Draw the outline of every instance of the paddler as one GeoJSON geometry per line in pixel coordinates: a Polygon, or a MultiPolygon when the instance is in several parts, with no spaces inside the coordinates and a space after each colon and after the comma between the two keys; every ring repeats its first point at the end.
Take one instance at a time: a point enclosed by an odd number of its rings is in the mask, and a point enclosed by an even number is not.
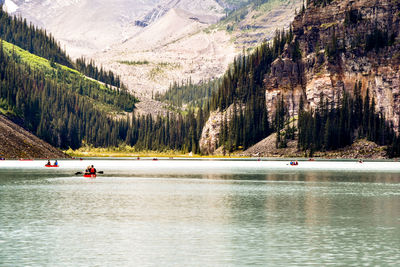
{"type": "Polygon", "coordinates": [[[87,167],[85,171],[85,174],[90,174],[90,172],[91,166],[90,165],[88,166],[87,167]]]}
{"type": "Polygon", "coordinates": [[[90,174],[96,174],[97,172],[97,171],[94,167],[94,165],[91,165],[90,170],[90,174]]]}

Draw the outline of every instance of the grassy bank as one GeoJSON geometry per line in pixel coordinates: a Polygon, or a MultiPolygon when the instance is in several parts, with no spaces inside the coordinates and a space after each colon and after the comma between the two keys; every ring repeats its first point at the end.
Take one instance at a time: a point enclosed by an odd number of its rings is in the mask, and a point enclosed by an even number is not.
{"type": "Polygon", "coordinates": [[[372,142],[365,139],[356,140],[352,145],[333,151],[315,151],[311,157],[308,152],[299,151],[297,147],[297,142],[289,140],[287,148],[275,148],[275,139],[273,135],[268,141],[259,144],[259,146],[255,146],[249,151],[237,151],[230,154],[223,155],[221,148],[216,151],[214,155],[203,155],[184,153],[180,151],[169,150],[163,151],[137,151],[134,147],[126,146],[103,148],[97,148],[87,145],[75,150],[70,149],[63,152],[72,157],[167,157],[173,157],[178,158],[180,157],[189,158],[259,158],[302,158],[307,159],[311,158],[320,159],[363,159],[378,160],[387,159],[386,150],[386,146],[379,146],[372,142]]]}
{"type": "Polygon", "coordinates": [[[183,153],[179,151],[170,150],[164,151],[138,151],[133,147],[127,146],[117,147],[101,148],[97,148],[89,146],[85,146],[81,148],[76,150],[69,149],[63,152],[72,157],[170,157],[195,158],[250,158],[246,156],[239,156],[233,154],[224,156],[222,155],[201,155],[195,154],[183,153]]]}

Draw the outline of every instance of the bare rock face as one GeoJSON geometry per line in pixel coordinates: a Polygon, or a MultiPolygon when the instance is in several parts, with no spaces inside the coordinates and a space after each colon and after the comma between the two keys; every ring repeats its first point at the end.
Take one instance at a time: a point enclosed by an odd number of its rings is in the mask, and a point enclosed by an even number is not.
{"type": "MultiPolygon", "coordinates": [[[[312,1],[303,13],[296,16],[292,24],[292,28],[294,36],[293,41],[290,45],[286,45],[281,56],[272,63],[270,72],[266,74],[264,79],[266,103],[270,117],[274,114],[277,101],[283,98],[291,117],[297,115],[301,96],[307,109],[315,109],[319,105],[321,98],[333,105],[338,105],[340,99],[344,92],[353,93],[353,89],[356,83],[361,82],[363,98],[369,91],[369,97],[374,98],[376,105],[376,111],[381,112],[387,120],[392,121],[396,130],[400,122],[400,75],[399,71],[400,63],[400,2],[396,0],[334,0],[325,6],[316,4],[312,1]],[[301,60],[293,56],[293,49],[297,42],[301,53],[301,60]]],[[[212,116],[204,129],[209,132],[212,125],[210,121],[215,120],[212,116]]]]}
{"type": "Polygon", "coordinates": [[[312,109],[317,107],[322,96],[334,105],[345,91],[352,93],[356,82],[361,80],[363,96],[369,90],[370,97],[375,99],[377,111],[382,112],[388,120],[392,121],[395,126],[399,126],[400,106],[399,90],[400,82],[399,68],[400,64],[400,5],[398,1],[388,0],[373,1],[367,0],[343,0],[334,2],[324,7],[312,4],[308,6],[304,14],[297,15],[293,23],[293,30],[295,37],[299,43],[303,59],[295,61],[290,57],[290,49],[286,47],[282,58],[278,58],[271,66],[271,71],[265,78],[266,97],[269,114],[273,114],[277,97],[283,97],[285,102],[290,106],[291,115],[297,115],[300,96],[305,100],[306,107],[312,109]],[[377,49],[368,47],[368,41],[378,30],[391,41],[377,49]],[[336,54],[329,54],[328,48],[335,42],[336,54]]]}
{"type": "Polygon", "coordinates": [[[219,146],[219,136],[225,119],[228,124],[231,120],[234,109],[233,103],[232,105],[222,112],[218,110],[211,113],[208,120],[203,128],[201,137],[199,142],[201,154],[212,154],[216,151],[219,146]]]}
{"type": "Polygon", "coordinates": [[[202,132],[201,138],[199,142],[200,148],[201,153],[206,154],[211,154],[217,149],[219,140],[219,136],[223,119],[223,113],[218,111],[215,111],[210,114],[210,116],[203,129],[202,132]]]}

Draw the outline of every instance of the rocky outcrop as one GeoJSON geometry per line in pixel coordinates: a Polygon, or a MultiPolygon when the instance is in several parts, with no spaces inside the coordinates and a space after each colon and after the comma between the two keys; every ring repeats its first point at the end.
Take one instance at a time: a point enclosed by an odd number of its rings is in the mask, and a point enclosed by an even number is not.
{"type": "MultiPolygon", "coordinates": [[[[231,120],[234,108],[234,105],[232,105],[222,112],[218,110],[211,113],[202,131],[201,137],[199,141],[200,150],[202,154],[212,154],[216,151],[219,146],[219,140],[221,129],[224,123],[229,123],[231,120]]],[[[240,107],[243,109],[245,106],[240,107]]]]}
{"type": "Polygon", "coordinates": [[[66,158],[70,156],[68,156],[56,148],[55,148],[21,127],[12,122],[5,117],[0,114],[0,158],[35,158],[66,158]]]}
{"type": "MultiPolygon", "coordinates": [[[[333,106],[338,105],[344,92],[352,94],[355,84],[362,82],[361,94],[364,98],[368,92],[370,98],[374,98],[376,111],[382,113],[388,121],[392,121],[396,132],[399,128],[400,106],[400,1],[396,0],[333,0],[328,4],[317,4],[323,1],[309,0],[309,6],[298,14],[292,23],[293,41],[285,46],[281,54],[272,64],[269,72],[264,77],[265,96],[268,113],[271,117],[275,114],[277,100],[283,98],[290,116],[297,115],[301,96],[307,109],[315,109],[319,104],[322,98],[333,106]]],[[[257,150],[249,152],[257,154],[257,150]]]]}
{"type": "Polygon", "coordinates": [[[211,154],[217,149],[219,140],[219,136],[223,119],[223,113],[219,111],[215,111],[210,114],[210,115],[208,120],[203,128],[201,136],[199,143],[201,153],[204,154],[211,154]]]}
{"type": "Polygon", "coordinates": [[[308,108],[314,108],[318,105],[321,95],[334,105],[345,90],[352,93],[355,83],[361,80],[363,96],[369,90],[370,96],[375,98],[377,111],[381,111],[387,119],[393,122],[395,126],[399,125],[400,107],[400,100],[399,96],[400,80],[399,68],[400,64],[400,5],[398,1],[392,0],[337,0],[324,7],[312,3],[308,6],[303,14],[299,14],[293,22],[294,40],[297,40],[302,56],[301,60],[292,61],[290,47],[286,46],[282,56],[273,62],[270,73],[265,76],[266,97],[269,114],[273,114],[276,100],[281,95],[289,106],[289,112],[293,111],[291,115],[296,115],[301,94],[308,108]]]}

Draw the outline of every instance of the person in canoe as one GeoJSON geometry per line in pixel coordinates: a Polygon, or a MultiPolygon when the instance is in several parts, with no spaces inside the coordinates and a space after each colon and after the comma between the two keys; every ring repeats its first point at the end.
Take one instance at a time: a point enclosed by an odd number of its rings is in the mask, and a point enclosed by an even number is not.
{"type": "Polygon", "coordinates": [[[87,171],[86,169],[85,174],[87,174],[96,175],[97,171],[94,167],[94,165],[90,165],[92,166],[88,166],[87,171]]]}
{"type": "Polygon", "coordinates": [[[93,165],[91,167],[90,173],[93,174],[97,174],[97,170],[95,169],[93,165]]]}
{"type": "Polygon", "coordinates": [[[46,165],[47,166],[51,166],[51,163],[49,159],[46,165]]]}
{"type": "Polygon", "coordinates": [[[55,159],[54,166],[58,166],[58,161],[56,160],[55,159]]]}

